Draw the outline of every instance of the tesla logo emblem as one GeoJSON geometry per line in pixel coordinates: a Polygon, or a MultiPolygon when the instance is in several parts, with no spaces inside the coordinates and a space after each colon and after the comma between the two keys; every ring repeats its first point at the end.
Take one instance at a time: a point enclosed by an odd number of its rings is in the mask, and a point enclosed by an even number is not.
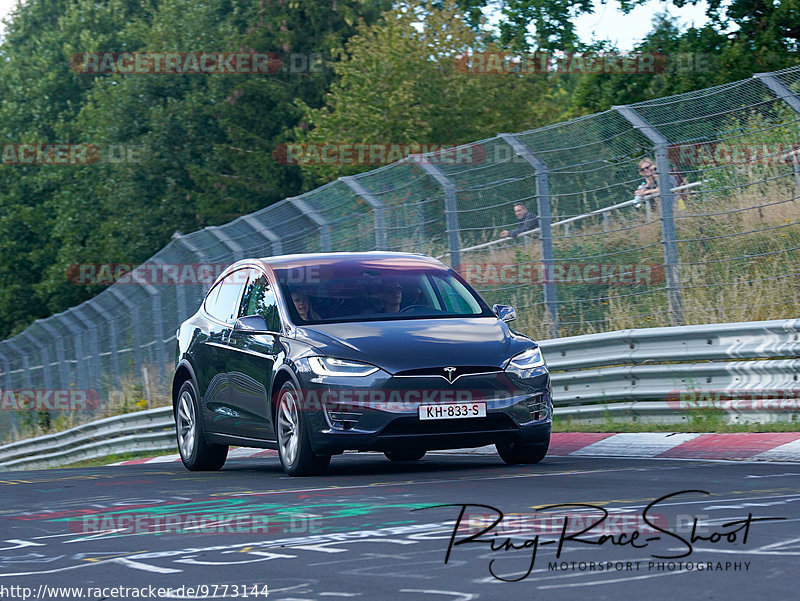
{"type": "Polygon", "coordinates": [[[446,375],[445,376],[450,383],[454,381],[456,369],[455,367],[446,367],[442,370],[444,371],[446,375]]]}

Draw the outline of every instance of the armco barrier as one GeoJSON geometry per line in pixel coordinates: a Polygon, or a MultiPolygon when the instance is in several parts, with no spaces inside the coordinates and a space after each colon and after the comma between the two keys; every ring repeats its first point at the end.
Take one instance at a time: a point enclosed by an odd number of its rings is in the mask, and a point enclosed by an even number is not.
{"type": "MultiPolygon", "coordinates": [[[[760,421],[795,421],[800,423],[800,319],[627,330],[540,341],[551,372],[556,417],[578,421],[612,419],[670,423],[686,422],[691,415],[703,415],[713,409],[723,410],[727,422],[760,421]],[[737,404],[731,399],[745,399],[737,404]]],[[[60,433],[17,442],[0,447],[0,470],[44,468],[119,453],[175,449],[174,427],[171,409],[166,407],[100,420],[60,433]]]]}
{"type": "Polygon", "coordinates": [[[0,470],[37,469],[56,466],[116,454],[158,450],[176,449],[174,426],[171,407],[164,407],[102,419],[76,427],[63,432],[20,441],[0,447],[0,470]]]}

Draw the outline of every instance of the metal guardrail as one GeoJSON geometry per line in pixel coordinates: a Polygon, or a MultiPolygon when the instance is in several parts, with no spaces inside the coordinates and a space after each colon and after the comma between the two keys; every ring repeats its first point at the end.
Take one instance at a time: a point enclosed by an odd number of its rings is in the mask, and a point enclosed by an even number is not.
{"type": "Polygon", "coordinates": [[[539,341],[551,370],[562,371],[604,366],[625,365],[638,365],[657,362],[691,363],[698,361],[730,361],[736,359],[755,359],[800,358],[800,319],[780,320],[622,330],[610,332],[539,341]]]}
{"type": "MultiPolygon", "coordinates": [[[[757,421],[797,421],[800,428],[800,319],[626,330],[540,341],[551,372],[557,418],[587,421],[607,419],[667,423],[679,423],[713,409],[724,410],[726,422],[757,421]]],[[[171,408],[165,407],[100,420],[59,433],[0,446],[0,470],[38,469],[115,454],[159,450],[175,450],[174,426],[171,408]]]]}
{"type": "Polygon", "coordinates": [[[756,422],[760,424],[791,421],[792,415],[797,416],[798,412],[795,402],[794,409],[781,409],[782,400],[740,401],[734,400],[728,401],[676,400],[664,402],[654,401],[638,401],[556,408],[556,418],[561,422],[566,420],[578,424],[595,424],[610,421],[616,422],[658,424],[672,425],[681,423],[690,424],[694,420],[698,421],[716,419],[716,423],[732,424],[756,422]]]}
{"type": "Polygon", "coordinates": [[[555,404],[560,407],[602,402],[609,403],[624,401],[661,401],[678,398],[688,390],[749,397],[781,393],[785,397],[800,396],[800,319],[624,330],[620,331],[541,341],[541,346],[551,371],[555,404]]]}
{"type": "Polygon", "coordinates": [[[102,419],[58,433],[20,441],[0,446],[0,471],[45,468],[118,454],[147,451],[176,449],[174,425],[171,407],[163,407],[102,419]]]}

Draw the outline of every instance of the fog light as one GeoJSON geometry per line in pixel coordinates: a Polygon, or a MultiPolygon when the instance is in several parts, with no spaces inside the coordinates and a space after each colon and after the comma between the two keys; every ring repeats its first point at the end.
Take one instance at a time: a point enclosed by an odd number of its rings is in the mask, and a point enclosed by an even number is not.
{"type": "Polygon", "coordinates": [[[354,411],[352,407],[343,406],[338,404],[332,406],[328,406],[324,409],[331,428],[338,430],[350,430],[356,426],[363,413],[354,411]]]}
{"type": "Polygon", "coordinates": [[[546,419],[549,416],[548,405],[545,395],[541,394],[530,397],[523,402],[530,414],[532,422],[546,419]]]}

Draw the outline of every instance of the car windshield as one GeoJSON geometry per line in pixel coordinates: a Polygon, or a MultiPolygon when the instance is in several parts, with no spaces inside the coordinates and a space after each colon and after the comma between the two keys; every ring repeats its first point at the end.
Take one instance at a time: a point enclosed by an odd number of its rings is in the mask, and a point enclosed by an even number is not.
{"type": "Polygon", "coordinates": [[[432,266],[384,266],[373,261],[343,261],[339,262],[275,268],[275,272],[293,321],[300,324],[376,320],[490,316],[495,316],[482,299],[454,271],[432,266]]]}

